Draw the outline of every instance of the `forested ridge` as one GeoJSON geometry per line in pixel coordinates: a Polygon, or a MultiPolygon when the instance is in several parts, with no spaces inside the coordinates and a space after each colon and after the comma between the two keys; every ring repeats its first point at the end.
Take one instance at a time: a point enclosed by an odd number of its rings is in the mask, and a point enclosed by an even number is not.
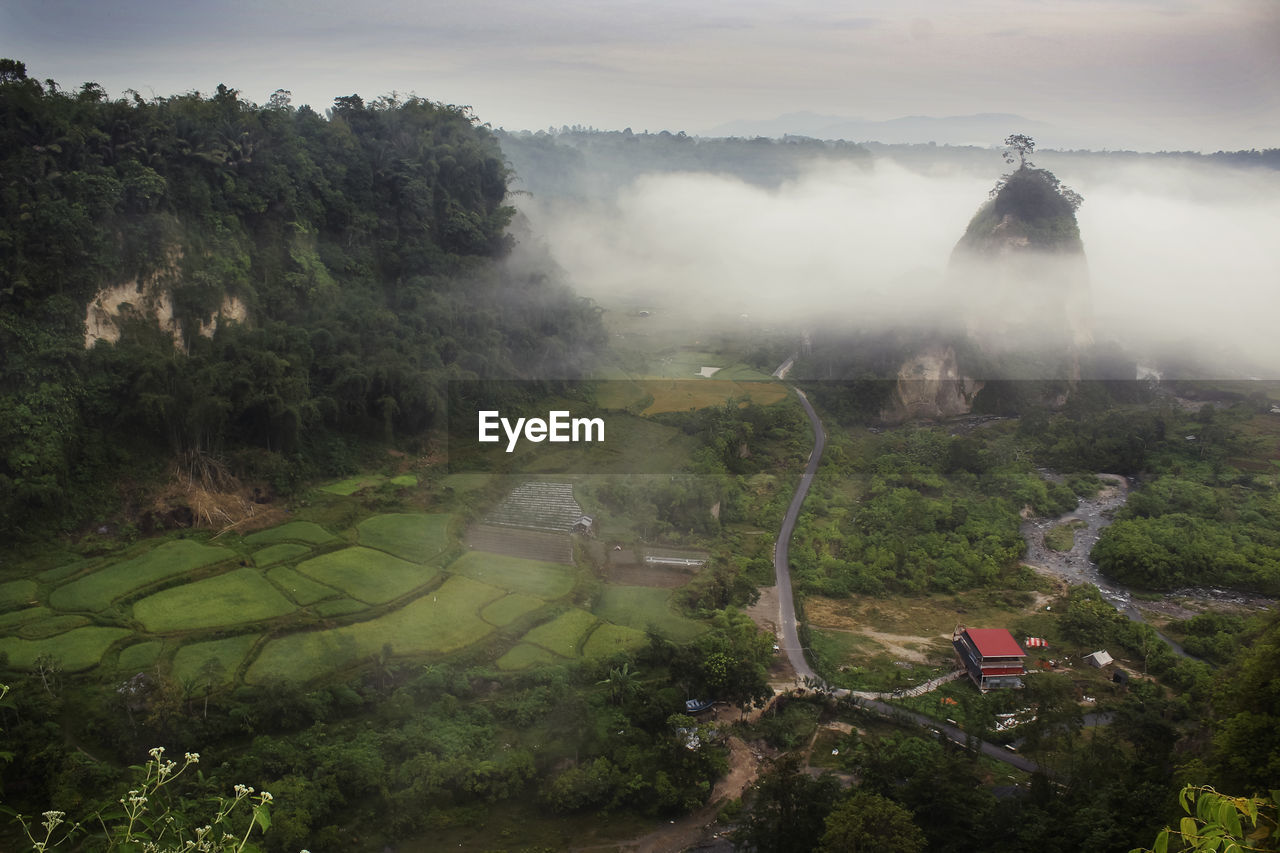
{"type": "Polygon", "coordinates": [[[436,424],[448,378],[577,376],[581,355],[603,339],[593,308],[547,280],[545,271],[520,271],[498,262],[509,248],[508,167],[493,136],[466,108],[391,95],[367,103],[355,95],[337,98],[325,115],[293,103],[283,89],[259,106],[220,84],[214,93],[113,99],[91,82],[72,92],[28,77],[23,63],[5,59],[0,70],[0,496],[0,532],[19,538],[96,519],[119,475],[148,477],[174,457],[202,470],[251,477],[285,492],[309,475],[339,471],[360,440],[414,437],[436,424]],[[126,297],[115,321],[120,340],[85,347],[86,309],[100,291],[124,285],[126,297]],[[239,307],[242,322],[216,321],[228,305],[239,307]],[[152,315],[158,303],[173,316],[162,329],[152,315]]]}

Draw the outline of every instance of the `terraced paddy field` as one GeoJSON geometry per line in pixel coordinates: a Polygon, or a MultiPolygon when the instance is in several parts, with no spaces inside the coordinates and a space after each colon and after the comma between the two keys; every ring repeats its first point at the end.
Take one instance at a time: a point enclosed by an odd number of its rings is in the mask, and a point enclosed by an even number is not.
{"type": "Polygon", "coordinates": [[[295,605],[287,599],[257,569],[241,568],[230,573],[165,590],[136,602],[133,608],[135,617],[149,632],[158,633],[239,625],[286,615],[295,609],[295,605]]]}
{"type": "Polygon", "coordinates": [[[518,593],[512,593],[503,598],[489,604],[481,611],[480,616],[486,621],[500,628],[505,627],[523,616],[536,610],[546,604],[542,599],[518,593]]]}
{"type": "Polygon", "coordinates": [[[359,545],[379,550],[408,561],[425,564],[439,557],[452,542],[447,532],[451,516],[446,514],[386,514],[370,517],[357,525],[359,545]]]}
{"type": "Polygon", "coordinates": [[[641,586],[618,586],[610,585],[602,588],[592,612],[600,618],[619,626],[625,626],[643,633],[651,630],[673,642],[682,643],[692,640],[704,633],[707,626],[679,614],[673,609],[671,590],[641,586]]]}
{"type": "Polygon", "coordinates": [[[578,657],[588,633],[600,622],[592,613],[574,607],[550,621],[536,627],[524,635],[520,642],[541,647],[557,655],[567,658],[578,657]]]}
{"type": "Polygon", "coordinates": [[[295,543],[284,542],[268,546],[256,552],[253,556],[254,563],[259,567],[263,567],[296,560],[310,553],[312,549],[308,546],[295,543]]]}
{"type": "Polygon", "coordinates": [[[40,655],[49,655],[59,661],[65,671],[81,671],[97,665],[108,648],[117,641],[131,634],[131,630],[115,627],[87,626],[74,629],[60,635],[38,640],[29,640],[17,637],[0,637],[0,653],[7,654],[10,665],[22,669],[32,669],[40,655]]]}
{"type": "Polygon", "coordinates": [[[409,562],[377,550],[361,547],[349,547],[322,555],[299,564],[297,568],[299,572],[314,580],[339,590],[356,600],[369,604],[385,604],[432,582],[438,573],[438,569],[409,562]]]}
{"type": "Polygon", "coordinates": [[[91,624],[91,620],[83,616],[71,614],[56,614],[43,608],[32,608],[32,610],[42,611],[47,615],[41,618],[30,619],[18,625],[11,633],[16,636],[26,639],[44,639],[64,633],[74,628],[91,624]]]}
{"type": "Polygon", "coordinates": [[[181,647],[173,657],[173,674],[180,682],[200,680],[210,675],[215,684],[232,684],[241,664],[260,638],[256,633],[217,640],[192,644],[181,647]]]}
{"type": "Polygon", "coordinates": [[[38,587],[35,582],[30,580],[19,580],[0,584],[0,610],[7,610],[20,607],[33,601],[38,587]]]}
{"type": "Polygon", "coordinates": [[[129,673],[135,673],[149,669],[154,665],[164,650],[165,642],[158,640],[154,640],[131,644],[120,651],[117,661],[117,669],[122,672],[129,673]]]}
{"type": "Polygon", "coordinates": [[[556,599],[568,594],[573,589],[576,571],[566,566],[542,561],[537,561],[480,552],[468,552],[448,567],[449,572],[461,575],[515,592],[547,600],[556,599]]]}
{"type": "Polygon", "coordinates": [[[334,541],[338,538],[320,525],[309,521],[295,521],[250,534],[243,539],[248,545],[259,546],[291,541],[314,545],[320,545],[334,541]]]}
{"type": "Polygon", "coordinates": [[[267,578],[296,603],[302,606],[307,606],[326,599],[337,597],[340,593],[334,588],[316,581],[287,566],[278,566],[267,571],[267,578]]]}
{"type": "Polygon", "coordinates": [[[95,571],[56,589],[49,596],[50,605],[59,610],[84,611],[97,611],[105,609],[116,600],[153,583],[234,558],[236,553],[227,548],[201,544],[187,539],[166,542],[139,556],[95,571]]]}
{"type": "MultiPolygon", "coordinates": [[[[113,671],[129,675],[161,667],[183,682],[214,681],[220,684],[314,681],[373,660],[388,647],[396,658],[449,655],[533,625],[499,660],[509,670],[617,653],[643,645],[649,628],[678,641],[697,635],[699,626],[670,610],[668,589],[607,585],[595,613],[573,607],[548,620],[546,610],[573,592],[578,579],[568,534],[486,525],[490,548],[507,541],[513,554],[473,550],[444,566],[460,545],[450,532],[453,516],[442,513],[400,512],[368,516],[353,525],[335,515],[331,524],[348,531],[341,537],[314,521],[294,521],[214,545],[194,539],[173,539],[114,562],[109,556],[84,559],[0,587],[0,650],[15,668],[31,669],[42,655],[54,657],[67,672],[88,670],[106,661],[113,671]],[[248,626],[271,621],[271,635],[248,626]],[[238,628],[249,633],[226,637],[238,628]],[[314,628],[316,616],[327,622],[314,628]]],[[[454,477],[459,488],[480,487],[489,477],[454,477]]],[[[572,502],[572,487],[561,483],[556,494],[572,502]]]]}
{"type": "Polygon", "coordinates": [[[496,661],[497,668],[508,671],[515,671],[527,669],[536,666],[550,665],[564,662],[564,658],[541,647],[526,643],[518,643],[496,661]]]}
{"type": "Polygon", "coordinates": [[[384,646],[389,646],[395,655],[447,654],[483,640],[496,629],[479,615],[483,609],[507,595],[506,590],[463,577],[451,577],[438,589],[385,616],[339,628],[294,634],[270,641],[247,671],[246,680],[251,683],[279,680],[299,682],[313,679],[332,671],[352,666],[380,654],[384,646]]]}
{"type": "Polygon", "coordinates": [[[607,623],[601,623],[591,632],[583,646],[582,656],[590,659],[606,657],[616,654],[632,652],[644,646],[649,641],[646,633],[626,626],[607,623]]]}

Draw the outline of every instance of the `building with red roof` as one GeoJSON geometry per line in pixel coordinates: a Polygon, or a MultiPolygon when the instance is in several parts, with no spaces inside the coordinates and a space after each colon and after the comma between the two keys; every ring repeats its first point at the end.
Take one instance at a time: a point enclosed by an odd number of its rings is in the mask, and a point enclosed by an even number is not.
{"type": "Polygon", "coordinates": [[[953,645],[962,664],[978,688],[984,692],[996,688],[1019,688],[1023,686],[1022,678],[1026,673],[1023,663],[1026,653],[1008,631],[1002,628],[966,628],[958,625],[953,635],[953,645]]]}

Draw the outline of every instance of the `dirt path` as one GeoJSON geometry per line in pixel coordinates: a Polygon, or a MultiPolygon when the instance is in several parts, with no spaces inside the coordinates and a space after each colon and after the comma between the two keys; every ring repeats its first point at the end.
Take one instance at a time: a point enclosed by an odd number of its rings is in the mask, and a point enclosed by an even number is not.
{"type": "MultiPolygon", "coordinates": [[[[727,774],[717,782],[708,805],[683,818],[672,821],[639,838],[608,845],[574,848],[579,853],[603,853],[610,850],[619,853],[667,853],[684,850],[710,839],[720,808],[729,800],[741,798],[744,792],[756,781],[764,755],[735,735],[726,740],[729,750],[727,774]]],[[[758,716],[762,709],[755,709],[749,716],[758,716]]]]}

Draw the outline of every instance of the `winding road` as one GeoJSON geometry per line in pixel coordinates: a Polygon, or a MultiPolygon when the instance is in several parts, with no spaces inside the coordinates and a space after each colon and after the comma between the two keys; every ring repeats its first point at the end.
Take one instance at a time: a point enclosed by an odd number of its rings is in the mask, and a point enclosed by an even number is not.
{"type": "MultiPolygon", "coordinates": [[[[798,634],[789,565],[789,545],[801,508],[814,479],[826,442],[826,434],[814,409],[803,392],[793,388],[808,416],[814,435],[814,446],[799,484],[783,519],[774,553],[774,563],[779,603],[779,642],[798,678],[818,678],[807,662],[798,634]]],[[[790,358],[784,367],[790,365],[790,358]]]]}
{"type": "MultiPolygon", "coordinates": [[[[798,679],[820,680],[807,662],[798,633],[789,565],[789,544],[804,501],[811,486],[826,445],[826,433],[816,412],[802,390],[792,387],[807,415],[814,435],[814,446],[803,474],[783,520],[774,553],[774,564],[779,602],[779,647],[785,653],[798,679]]],[[[973,742],[972,738],[957,727],[939,723],[925,716],[845,688],[827,688],[830,694],[837,697],[849,697],[860,706],[890,717],[910,721],[958,744],[967,745],[973,742]]],[[[1033,762],[1002,747],[983,741],[977,741],[977,747],[983,754],[1027,772],[1034,772],[1040,768],[1033,762]]],[[[794,359],[789,359],[774,374],[782,379],[794,359]]]]}

